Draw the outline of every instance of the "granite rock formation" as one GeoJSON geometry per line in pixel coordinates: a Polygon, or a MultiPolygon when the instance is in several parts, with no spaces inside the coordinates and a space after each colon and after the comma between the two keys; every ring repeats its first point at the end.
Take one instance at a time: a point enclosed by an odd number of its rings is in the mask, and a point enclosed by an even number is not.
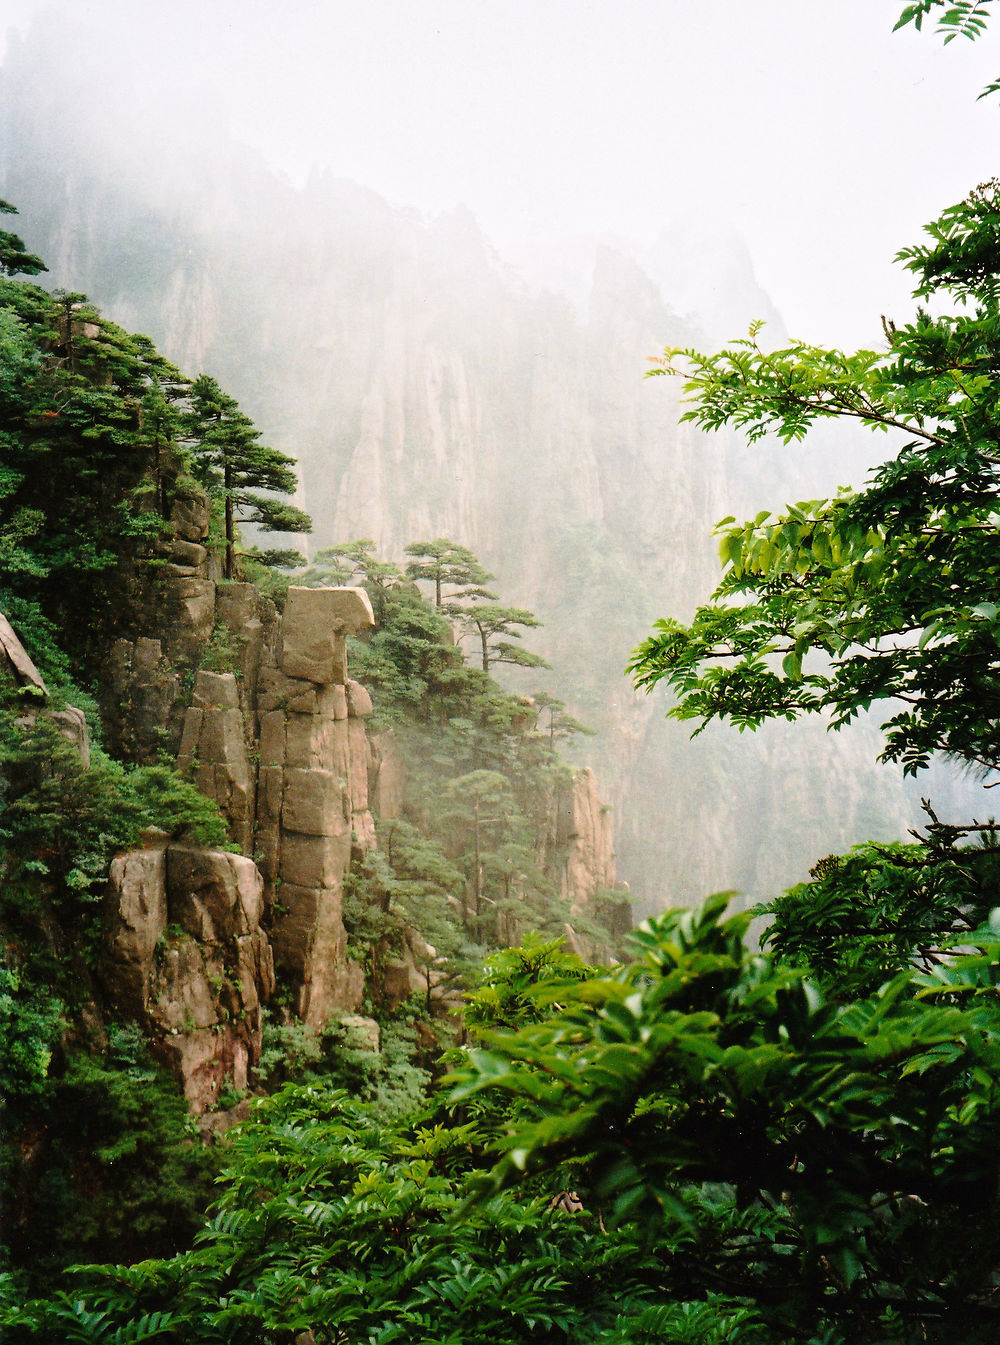
{"type": "Polygon", "coordinates": [[[191,705],[186,712],[178,761],[179,768],[191,777],[201,792],[216,801],[229,829],[230,836],[245,855],[252,849],[256,792],[245,735],[244,718],[240,708],[237,680],[234,674],[199,670],[195,680],[191,705]]]}
{"type": "Polygon", "coordinates": [[[125,853],[113,861],[105,905],[105,929],[99,973],[111,1006],[121,1016],[140,1022],[152,1040],[156,1053],[178,1074],[193,1113],[212,1107],[226,1083],[246,1088],[250,1068],[259,1061],[261,1044],[261,1003],[274,992],[274,973],[270,944],[261,924],[263,912],[263,881],[253,861],[231,853],[173,845],[125,853]]]}
{"type": "Polygon", "coordinates": [[[258,693],[260,756],[257,841],[268,904],[277,966],[295,989],[297,1015],[313,1027],[322,1027],[333,1014],[356,1011],[364,987],[361,970],[346,959],[346,936],[342,916],[343,889],[352,854],[374,845],[374,826],[368,806],[368,749],[363,720],[372,711],[369,697],[347,674],[346,637],[375,623],[367,595],[361,588],[290,589],[288,594],[276,657],[262,669],[258,693]]]}

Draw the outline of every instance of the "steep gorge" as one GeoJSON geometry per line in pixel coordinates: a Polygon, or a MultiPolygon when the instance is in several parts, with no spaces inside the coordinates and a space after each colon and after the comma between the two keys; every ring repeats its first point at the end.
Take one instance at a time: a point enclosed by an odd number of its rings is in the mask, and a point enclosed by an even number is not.
{"type": "Polygon", "coordinates": [[[553,688],[599,735],[586,749],[614,803],[620,869],[644,911],[723,887],[764,895],[803,876],[802,858],[842,847],[865,835],[898,836],[912,820],[912,809],[895,774],[875,768],[876,737],[865,728],[829,739],[819,726],[797,731],[794,755],[781,725],[746,744],[710,734],[689,745],[683,728],[663,723],[663,703],[634,696],[620,673],[630,650],[665,612],[684,614],[711,589],[717,569],[709,533],[716,518],[800,494],[806,482],[856,477],[861,463],[852,443],[835,445],[832,464],[817,464],[764,443],[749,452],[734,436],[705,437],[678,423],[678,388],[669,380],[641,381],[647,358],[665,345],[698,341],[696,321],[682,318],[625,247],[611,242],[597,249],[585,311],[558,294],[532,289],[496,256],[468,213],[460,209],[429,223],[354,184],[319,175],[297,191],[235,144],[176,142],[142,163],[128,146],[142,139],[141,118],[116,147],[107,130],[116,106],[111,93],[79,118],[82,92],[73,80],[37,82],[41,48],[30,40],[10,55],[4,72],[2,118],[12,153],[1,189],[21,207],[25,230],[53,267],[53,280],[83,286],[123,324],[146,330],[184,368],[205,367],[237,395],[273,444],[299,459],[302,504],[317,520],[313,546],[370,536],[390,559],[417,537],[452,536],[468,545],[545,624],[534,645],[557,667],[553,688]]]}

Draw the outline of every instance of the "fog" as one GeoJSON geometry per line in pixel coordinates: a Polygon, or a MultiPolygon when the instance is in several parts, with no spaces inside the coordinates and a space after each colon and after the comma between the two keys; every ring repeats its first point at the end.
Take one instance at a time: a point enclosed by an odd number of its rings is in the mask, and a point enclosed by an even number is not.
{"type": "MultiPolygon", "coordinates": [[[[93,68],[93,97],[119,97],[123,135],[130,115],[150,115],[168,137],[186,124],[228,129],[296,183],[322,166],[430,215],[464,203],[502,253],[522,260],[557,255],[567,238],[611,232],[650,246],[666,228],[686,239],[732,233],[746,242],[758,279],[795,335],[851,346],[875,339],[878,315],[905,307],[907,281],[891,261],[896,248],[915,240],[923,223],[994,170],[998,102],[974,98],[1000,62],[997,36],[943,47],[933,33],[891,32],[902,0],[727,0],[704,6],[681,0],[370,0],[293,0],[280,6],[258,0],[105,0],[2,0],[0,32],[19,32],[39,13],[73,29],[80,61],[93,68]]],[[[717,291],[711,248],[681,246],[691,254],[685,290],[695,309],[717,291]]]]}
{"type": "Polygon", "coordinates": [[[975,97],[1000,68],[996,35],[974,44],[891,30],[902,0],[725,0],[717,4],[503,0],[378,0],[374,3],[159,0],[0,0],[0,192],[22,210],[17,229],[50,266],[47,283],[85,290],[119,323],[148,333],[187,373],[211,372],[300,469],[301,503],[314,517],[313,547],[370,536],[389,560],[417,537],[450,536],[471,547],[497,576],[503,599],[531,608],[544,623],[532,645],[555,665],[548,687],[599,734],[581,746],[615,812],[620,869],[647,908],[725,888],[766,896],[806,876],[806,861],[869,837],[900,837],[921,818],[897,771],[875,766],[879,740],[871,724],[828,736],[821,724],[773,725],[755,736],[713,731],[689,744],[687,727],[663,721],[664,698],[635,696],[621,670],[658,615],[688,616],[719,574],[711,529],[715,520],[857,484],[886,442],[838,425],[790,448],[679,427],[676,382],[641,376],[663,344],[724,340],[764,316],[770,333],[851,346],[879,340],[879,316],[909,314],[907,277],[891,259],[936,214],[992,173],[999,101],[975,97]]]}

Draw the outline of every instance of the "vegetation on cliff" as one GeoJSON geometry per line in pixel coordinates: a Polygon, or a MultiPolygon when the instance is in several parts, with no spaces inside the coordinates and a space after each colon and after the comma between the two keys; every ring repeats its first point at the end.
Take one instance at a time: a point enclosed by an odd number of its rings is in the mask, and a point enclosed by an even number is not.
{"type": "MultiPolygon", "coordinates": [[[[108,713],[108,653],[116,637],[133,632],[136,610],[167,611],[157,594],[171,581],[185,583],[207,564],[229,579],[298,557],[243,548],[236,524],[305,531],[308,518],[273,496],[295,488],[291,460],[262,446],[251,422],[211,378],[188,381],[145,340],[109,324],[80,294],[54,294],[9,275],[0,281],[0,381],[4,392],[0,506],[0,604],[46,680],[3,675],[0,715],[0,928],[0,1032],[4,1110],[0,1150],[5,1198],[7,1295],[13,1300],[46,1287],[67,1262],[167,1253],[191,1236],[215,1160],[193,1136],[178,1088],[154,1063],[137,1025],[117,1021],[97,969],[102,937],[102,904],[111,857],[137,845],[144,832],[194,845],[229,846],[224,818],[175,768],[162,724],[159,758],[136,766],[126,704],[114,705],[116,760],[105,747],[93,696],[108,713]],[[176,532],[196,504],[199,483],[214,501],[214,524],[205,546],[176,532]],[[65,733],[68,703],[85,710],[90,743],[65,733]]],[[[353,649],[354,670],[372,685],[405,782],[398,805],[380,821],[380,846],[357,861],[347,899],[350,949],[365,971],[369,1009],[382,1029],[380,1052],[347,1024],[312,1034],[279,1002],[275,1007],[255,1088],[288,1080],[340,1081],[385,1114],[420,1102],[443,1041],[452,1035],[430,997],[455,996],[488,951],[534,925],[561,932],[569,913],[544,865],[554,846],[548,830],[559,766],[554,723],[537,731],[531,701],[503,692],[484,672],[467,666],[447,618],[423,601],[415,584],[359,544],[363,567],[338,576],[313,570],[311,580],[365,582],[381,619],[374,642],[353,649]]],[[[171,680],[189,693],[198,666],[242,677],[240,633],[217,625],[204,647],[189,639],[171,680]]],[[[5,271],[44,269],[13,235],[3,235],[5,271]]],[[[449,542],[448,596],[460,554],[466,578],[482,570],[471,554],[449,542]]],[[[494,597],[465,585],[461,597],[494,597]]]]}
{"type": "MultiPolygon", "coordinates": [[[[748,914],[725,918],[726,896],[651,920],[634,935],[632,962],[601,970],[537,939],[491,959],[464,1013],[468,1042],[449,1056],[449,1072],[420,1112],[391,1122],[337,1090],[291,1087],[262,1103],[235,1138],[221,1195],[192,1250],[134,1266],[78,1268],[73,1291],[5,1310],[9,1340],[315,1342],[671,1342],[830,1345],[996,1340],[1000,1301],[1000,1174],[995,1138],[1000,1112],[1000,920],[994,908],[998,847],[992,822],[944,824],[931,812],[926,835],[911,846],[869,846],[817,862],[811,880],[773,903],[764,953],[747,948],[748,914]]],[[[667,620],[636,654],[632,669],[643,685],[664,680],[679,693],[678,718],[729,717],[741,728],[827,709],[840,722],[887,700],[888,756],[914,772],[940,749],[991,775],[997,770],[997,518],[998,196],[988,183],[931,225],[932,244],[900,254],[918,275],[917,299],[956,296],[969,311],[886,328],[887,353],[844,354],[798,345],[771,355],[751,340],[714,357],[687,351],[695,418],[798,437],[817,416],[840,415],[905,431],[906,442],[863,489],[723,529],[726,572],[713,601],[687,626],[667,620]]],[[[472,840],[474,893],[483,858],[480,808],[501,815],[516,783],[490,754],[509,741],[493,730],[514,707],[450,654],[438,614],[406,594],[363,542],[350,547],[384,607],[384,642],[370,645],[368,675],[383,686],[389,718],[405,704],[451,770],[467,813],[450,817],[447,785],[423,802],[429,817],[472,840]],[[441,708],[456,685],[467,709],[456,723],[441,708]]],[[[392,902],[426,898],[410,870],[418,838],[403,827],[377,875],[392,902]]],[[[418,863],[447,889],[445,836],[418,863]]],[[[52,1008],[41,1004],[26,1032],[44,1040],[52,1008]]],[[[465,905],[466,933],[482,934],[482,904],[465,905]]],[[[930,0],[903,12],[913,22],[938,5],[930,0]]],[[[968,24],[974,7],[957,5],[952,24],[968,24]]]]}
{"type": "MultiPolygon", "coordinates": [[[[406,554],[420,558],[403,569],[377,556],[372,541],[361,539],[322,550],[297,584],[353,583],[365,586],[378,619],[373,635],[350,642],[350,667],[373,696],[372,740],[385,768],[385,792],[376,809],[379,846],[355,868],[347,913],[356,951],[369,973],[367,984],[376,1009],[384,992],[380,964],[403,951],[406,930],[419,931],[429,999],[431,979],[464,989],[489,950],[512,943],[529,930],[561,935],[571,920],[577,933],[608,947],[615,939],[593,916],[571,907],[557,880],[561,845],[555,818],[559,795],[569,787],[573,774],[559,756],[558,743],[572,732],[585,730],[550,697],[518,695],[502,688],[475,661],[467,662],[456,633],[467,614],[496,607],[484,585],[492,580],[470,550],[445,539],[410,545],[406,554]],[[417,580],[434,584],[432,603],[420,595],[417,580]]],[[[523,651],[528,668],[542,662],[523,651]]]]}
{"type": "Polygon", "coordinates": [[[94,700],[98,667],[143,583],[155,584],[170,510],[197,458],[198,445],[179,443],[185,381],[145,338],[122,332],[76,294],[51,293],[13,276],[46,269],[12,234],[2,234],[0,293],[0,603],[45,681],[0,673],[0,1002],[2,1125],[0,1157],[7,1263],[31,1272],[38,1284],[79,1255],[132,1258],[156,1245],[166,1251],[188,1237],[207,1196],[213,1162],[190,1138],[187,1108],[173,1080],[155,1065],[137,1029],[110,1020],[94,972],[101,934],[101,902],[112,856],[137,844],[146,829],[203,846],[229,844],[220,812],[168,760],[137,766],[105,752],[94,700]],[[88,743],[65,727],[85,710],[88,743]]]}

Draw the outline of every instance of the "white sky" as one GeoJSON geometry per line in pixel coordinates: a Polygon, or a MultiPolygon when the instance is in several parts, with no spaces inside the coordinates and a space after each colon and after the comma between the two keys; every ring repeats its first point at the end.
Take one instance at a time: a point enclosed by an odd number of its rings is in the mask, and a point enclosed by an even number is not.
{"type": "Polygon", "coordinates": [[[258,147],[296,182],[317,164],[431,214],[464,202],[502,252],[514,243],[606,231],[649,240],[675,218],[735,231],[746,240],[759,278],[796,336],[851,344],[873,339],[879,312],[906,312],[907,280],[890,261],[896,248],[917,240],[921,224],[999,168],[1000,98],[976,102],[979,89],[1000,70],[1000,16],[985,39],[943,47],[933,32],[891,34],[903,0],[517,0],[255,0],[0,0],[0,32],[25,24],[35,11],[59,9],[132,78],[133,96],[162,107],[165,124],[221,106],[234,134],[258,147]]]}

